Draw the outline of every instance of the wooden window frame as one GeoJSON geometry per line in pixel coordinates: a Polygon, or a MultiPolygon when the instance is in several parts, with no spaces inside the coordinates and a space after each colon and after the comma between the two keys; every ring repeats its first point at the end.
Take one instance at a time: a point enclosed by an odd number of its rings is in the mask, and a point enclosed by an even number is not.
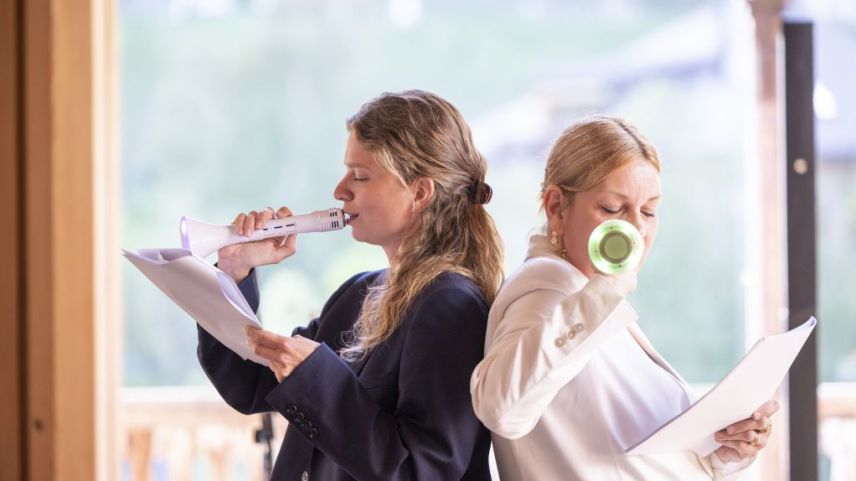
{"type": "Polygon", "coordinates": [[[4,395],[0,404],[0,478],[30,481],[67,480],[112,480],[118,477],[115,449],[115,400],[118,375],[117,356],[120,324],[118,288],[115,284],[118,253],[116,235],[118,171],[116,159],[114,46],[114,2],[110,0],[11,0],[0,4],[0,222],[9,234],[0,238],[0,250],[13,260],[0,272],[0,370],[4,395]]]}

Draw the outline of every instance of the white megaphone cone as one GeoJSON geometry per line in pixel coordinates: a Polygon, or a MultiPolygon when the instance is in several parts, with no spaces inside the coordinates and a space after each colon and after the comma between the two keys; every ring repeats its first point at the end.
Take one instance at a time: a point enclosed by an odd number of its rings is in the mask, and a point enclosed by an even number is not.
{"type": "Polygon", "coordinates": [[[196,256],[205,257],[223,247],[239,243],[251,242],[273,237],[280,237],[292,234],[314,232],[323,232],[342,229],[347,225],[350,219],[341,209],[333,208],[317,211],[307,214],[270,220],[265,227],[257,230],[250,236],[237,235],[233,225],[216,225],[203,222],[186,217],[182,217],[180,223],[180,231],[183,248],[189,250],[196,256]]]}

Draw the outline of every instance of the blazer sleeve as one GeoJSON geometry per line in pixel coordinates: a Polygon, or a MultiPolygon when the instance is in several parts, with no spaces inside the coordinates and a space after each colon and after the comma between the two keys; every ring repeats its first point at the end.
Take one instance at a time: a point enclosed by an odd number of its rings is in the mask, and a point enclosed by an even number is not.
{"type": "MultiPolygon", "coordinates": [[[[556,288],[538,287],[536,279],[517,279],[510,289],[519,289],[519,295],[510,302],[505,312],[499,314],[493,334],[488,336],[485,348],[485,356],[473,372],[470,385],[474,411],[490,430],[505,438],[517,439],[530,432],[559,391],[579,373],[599,346],[637,318],[637,314],[605,277],[596,274],[579,291],[569,294],[556,288]],[[526,290],[535,284],[535,289],[526,290]]],[[[538,277],[563,275],[546,269],[532,274],[538,277]]]]}
{"type": "MultiPolygon", "coordinates": [[[[268,368],[252,361],[243,359],[228,348],[197,324],[198,330],[198,342],[197,355],[204,372],[226,403],[243,414],[249,414],[273,411],[265,400],[265,396],[279,384],[273,372],[268,368]]],[[[253,311],[257,313],[260,299],[256,272],[254,268],[247,277],[237,285],[253,311]]],[[[322,316],[329,307],[360,275],[358,274],[347,281],[332,295],[322,310],[322,316]]],[[[307,326],[296,329],[293,333],[312,339],[317,331],[318,319],[314,319],[307,326]]]]}
{"type": "Polygon", "coordinates": [[[352,370],[324,343],[300,365],[267,397],[269,403],[302,432],[306,438],[334,462],[356,479],[393,479],[398,480],[461,479],[469,464],[482,429],[472,410],[468,386],[469,374],[481,357],[487,308],[481,297],[460,289],[445,288],[417,299],[400,329],[406,329],[397,382],[398,396],[394,411],[384,410],[373,399],[352,370]]]}
{"type": "Polygon", "coordinates": [[[746,469],[753,463],[757,456],[746,458],[741,461],[726,463],[720,460],[718,456],[714,452],[706,457],[711,466],[713,473],[713,479],[716,481],[736,481],[743,475],[746,469]]]}

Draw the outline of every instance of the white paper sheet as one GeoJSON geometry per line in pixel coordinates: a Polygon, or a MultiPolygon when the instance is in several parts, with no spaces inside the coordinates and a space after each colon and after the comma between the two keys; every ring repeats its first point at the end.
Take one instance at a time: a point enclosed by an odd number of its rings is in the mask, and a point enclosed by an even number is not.
{"type": "Polygon", "coordinates": [[[772,397],[816,324],[816,319],[812,317],[801,325],[785,333],[763,337],[747,352],[737,366],[706,394],[684,412],[662,426],[657,431],[627,450],[628,454],[652,454],[689,449],[702,456],[707,456],[721,445],[714,440],[714,433],[735,422],[748,418],[755,410],[772,397]]]}
{"type": "Polygon", "coordinates": [[[154,284],[207,331],[239,356],[267,366],[268,362],[252,352],[246,343],[244,329],[248,325],[260,326],[260,323],[232,278],[203,259],[195,256],[187,249],[143,249],[136,253],[123,250],[124,256],[131,262],[154,284]]]}

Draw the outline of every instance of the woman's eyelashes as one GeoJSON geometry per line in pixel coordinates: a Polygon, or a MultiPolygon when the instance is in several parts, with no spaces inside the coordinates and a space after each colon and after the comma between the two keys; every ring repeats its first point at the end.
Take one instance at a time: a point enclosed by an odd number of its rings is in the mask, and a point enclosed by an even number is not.
{"type": "Polygon", "coordinates": [[[369,180],[368,174],[366,172],[360,171],[352,171],[352,180],[356,182],[364,182],[368,180],[369,180]]]}
{"type": "MultiPolygon", "coordinates": [[[[601,206],[602,211],[609,215],[615,215],[620,213],[624,209],[621,207],[615,207],[605,206],[601,206]]],[[[652,218],[656,216],[656,212],[653,210],[642,210],[640,211],[645,217],[652,218]]]]}

